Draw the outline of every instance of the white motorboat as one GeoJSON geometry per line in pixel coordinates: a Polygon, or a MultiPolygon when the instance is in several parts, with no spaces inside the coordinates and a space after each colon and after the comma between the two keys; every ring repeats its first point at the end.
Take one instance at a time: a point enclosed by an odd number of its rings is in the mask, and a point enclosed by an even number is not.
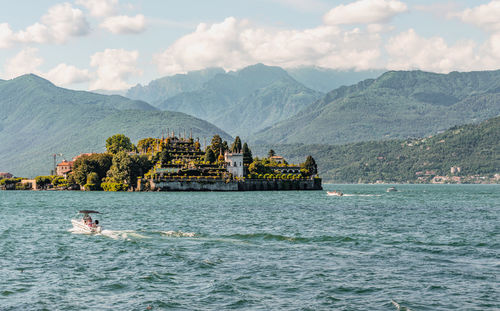
{"type": "Polygon", "coordinates": [[[341,192],[343,191],[336,190],[332,191],[327,191],[327,195],[330,196],[342,196],[345,195],[341,192]]]}
{"type": "Polygon", "coordinates": [[[101,233],[102,229],[102,228],[99,224],[99,220],[95,220],[93,223],[91,216],[88,214],[99,214],[99,212],[98,211],[88,210],[83,210],[78,212],[83,215],[82,218],[78,219],[71,219],[74,231],[83,233],[92,234],[101,233]]]}
{"type": "Polygon", "coordinates": [[[396,187],[390,187],[385,191],[388,192],[397,192],[398,190],[397,191],[396,187]]]}

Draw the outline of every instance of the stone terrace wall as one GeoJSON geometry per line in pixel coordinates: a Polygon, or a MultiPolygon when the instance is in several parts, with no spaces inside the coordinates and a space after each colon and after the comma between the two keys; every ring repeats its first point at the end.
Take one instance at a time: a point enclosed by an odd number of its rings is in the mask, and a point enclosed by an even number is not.
{"type": "Polygon", "coordinates": [[[185,180],[181,181],[167,181],[151,182],[151,190],[154,191],[273,191],[296,190],[322,190],[321,179],[317,178],[312,180],[278,180],[256,179],[248,179],[244,181],[236,181],[226,182],[222,180],[190,181],[185,180]]]}

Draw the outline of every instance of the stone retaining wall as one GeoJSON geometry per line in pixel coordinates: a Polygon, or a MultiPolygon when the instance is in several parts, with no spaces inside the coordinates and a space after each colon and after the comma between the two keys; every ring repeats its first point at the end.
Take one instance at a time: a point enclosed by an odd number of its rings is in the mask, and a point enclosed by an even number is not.
{"type": "MultiPolygon", "coordinates": [[[[297,190],[322,190],[321,179],[316,178],[311,180],[281,180],[253,179],[249,179],[242,181],[232,181],[228,182],[221,180],[188,181],[176,181],[172,180],[168,181],[150,181],[150,187],[152,191],[274,191],[297,190]]],[[[142,190],[140,182],[137,189],[142,190]]]]}

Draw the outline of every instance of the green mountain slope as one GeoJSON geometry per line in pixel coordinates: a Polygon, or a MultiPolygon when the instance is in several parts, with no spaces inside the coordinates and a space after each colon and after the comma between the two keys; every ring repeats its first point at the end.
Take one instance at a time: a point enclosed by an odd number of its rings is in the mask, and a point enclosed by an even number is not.
{"type": "Polygon", "coordinates": [[[419,71],[401,72],[388,72],[374,80],[366,80],[352,86],[340,88],[328,93],[325,97],[288,119],[252,136],[253,141],[264,143],[304,143],[337,144],[361,141],[413,137],[421,137],[436,133],[455,125],[484,120],[500,114],[500,71],[491,71],[462,73],[454,72],[445,75],[419,71]]]}
{"type": "Polygon", "coordinates": [[[221,68],[208,68],[203,70],[189,72],[186,74],[177,74],[173,76],[168,76],[152,81],[147,85],[143,86],[139,84],[131,88],[126,92],[126,96],[132,99],[143,100],[150,103],[155,106],[159,105],[160,103],[169,98],[184,92],[189,92],[201,89],[204,83],[213,78],[216,74],[225,73],[225,71],[221,68]]]}
{"type": "Polygon", "coordinates": [[[215,124],[230,133],[235,135],[246,136],[267,126],[273,125],[277,122],[285,119],[301,110],[322,96],[322,93],[309,89],[296,81],[284,70],[278,67],[273,67],[257,64],[238,71],[222,74],[218,74],[212,79],[205,83],[202,89],[191,92],[185,92],[164,101],[159,107],[166,110],[181,111],[204,119],[215,124]]]}
{"type": "Polygon", "coordinates": [[[296,68],[287,68],[286,70],[295,80],[309,88],[314,90],[326,93],[342,86],[346,86],[354,84],[367,79],[372,79],[381,75],[386,71],[380,70],[366,70],[362,71],[346,70],[344,71],[318,67],[300,67],[296,68]]]}
{"type": "MultiPolygon", "coordinates": [[[[271,145],[265,146],[265,150],[271,148],[291,161],[301,162],[306,154],[311,154],[317,162],[320,175],[327,181],[340,182],[361,182],[368,183],[380,181],[389,182],[428,182],[436,176],[444,176],[450,178],[455,178],[454,182],[470,182],[472,176],[477,175],[489,177],[500,173],[500,116],[477,124],[471,124],[454,127],[438,135],[421,139],[395,140],[365,142],[343,145],[271,145]],[[451,167],[460,167],[460,171],[451,172],[451,167]]],[[[264,154],[264,149],[261,145],[260,151],[253,147],[254,154],[264,154]]]]}
{"type": "Polygon", "coordinates": [[[228,134],[208,122],[177,112],[160,111],[144,102],[131,100],[120,96],[107,96],[86,92],[69,90],[57,87],[48,81],[34,75],[25,75],[12,80],[0,82],[0,171],[8,171],[18,176],[31,176],[50,173],[53,166],[52,154],[61,153],[68,159],[80,153],[104,150],[106,138],[114,134],[123,133],[135,141],[141,138],[159,135],[168,128],[177,132],[182,129],[188,132],[192,129],[194,137],[211,137],[216,133],[228,140],[232,139],[228,134]]]}

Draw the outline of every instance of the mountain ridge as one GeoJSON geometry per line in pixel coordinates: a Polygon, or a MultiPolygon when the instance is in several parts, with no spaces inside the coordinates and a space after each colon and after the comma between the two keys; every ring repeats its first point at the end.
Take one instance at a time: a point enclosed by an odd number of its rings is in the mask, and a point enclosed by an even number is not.
{"type": "Polygon", "coordinates": [[[223,139],[230,140],[231,136],[215,126],[203,120],[178,112],[162,111],[142,101],[131,100],[118,95],[108,96],[82,91],[76,91],[60,88],[46,80],[34,75],[26,75],[0,83],[0,153],[0,171],[9,171],[21,176],[47,175],[53,166],[51,155],[61,153],[70,158],[80,153],[92,151],[104,151],[106,138],[120,132],[135,141],[141,138],[157,136],[168,128],[192,130],[194,137],[210,137],[216,134],[222,135],[223,139]]]}
{"type": "Polygon", "coordinates": [[[334,144],[382,139],[428,136],[455,125],[484,120],[500,114],[500,107],[496,104],[500,99],[500,70],[480,72],[440,74],[418,71],[390,71],[375,79],[364,80],[352,86],[341,87],[328,93],[323,98],[308,106],[298,113],[268,129],[262,130],[251,137],[252,141],[259,143],[298,143],[302,142],[334,144]]]}

